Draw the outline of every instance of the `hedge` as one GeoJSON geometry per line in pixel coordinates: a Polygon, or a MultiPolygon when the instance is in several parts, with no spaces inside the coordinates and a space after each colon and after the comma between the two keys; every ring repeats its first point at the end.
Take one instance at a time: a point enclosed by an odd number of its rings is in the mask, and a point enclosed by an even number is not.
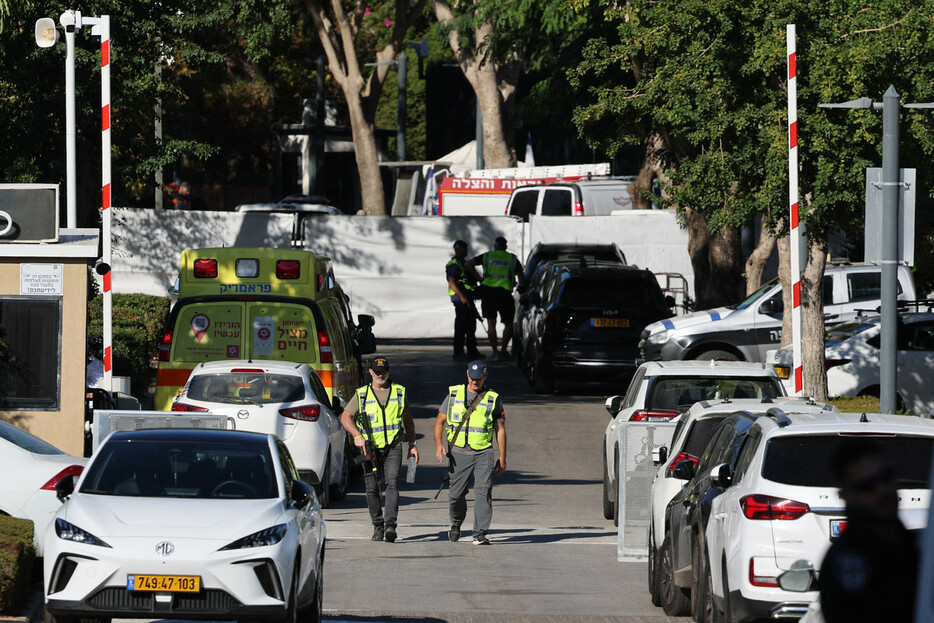
{"type": "Polygon", "coordinates": [[[34,525],[33,521],[0,515],[0,615],[16,615],[28,596],[32,585],[33,568],[36,557],[33,542],[34,525]]]}
{"type": "MultiPolygon", "coordinates": [[[[138,398],[145,398],[154,375],[150,362],[157,354],[157,348],[169,307],[169,298],[139,294],[114,294],[112,321],[114,358],[113,363],[114,375],[131,377],[132,394],[138,398]]],[[[102,334],[102,296],[96,296],[89,303],[88,335],[102,334]]]]}

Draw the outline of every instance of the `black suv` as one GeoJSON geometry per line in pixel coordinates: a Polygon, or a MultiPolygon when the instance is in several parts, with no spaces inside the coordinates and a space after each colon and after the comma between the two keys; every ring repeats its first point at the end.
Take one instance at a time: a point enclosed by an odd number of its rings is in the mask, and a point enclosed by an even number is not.
{"type": "Polygon", "coordinates": [[[634,266],[582,261],[578,264],[554,266],[555,273],[542,291],[531,291],[529,317],[523,330],[528,354],[528,372],[537,392],[546,393],[553,391],[555,381],[615,381],[629,379],[637,367],[639,335],[647,324],[672,316],[670,306],[652,273],[634,266]]]}

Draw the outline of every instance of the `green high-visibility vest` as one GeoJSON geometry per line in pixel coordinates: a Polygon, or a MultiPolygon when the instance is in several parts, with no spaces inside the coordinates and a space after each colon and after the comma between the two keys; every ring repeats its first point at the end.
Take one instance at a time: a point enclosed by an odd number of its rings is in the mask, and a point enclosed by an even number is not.
{"type": "MultiPolygon", "coordinates": [[[[458,266],[461,271],[461,276],[455,280],[457,284],[465,295],[466,295],[473,291],[475,287],[470,278],[465,265],[463,261],[456,257],[453,257],[446,265],[446,269],[452,265],[458,266]]],[[[449,283],[448,294],[450,296],[456,295],[456,293],[449,283]]]]}
{"type": "Polygon", "coordinates": [[[384,409],[379,403],[369,384],[356,390],[359,408],[355,423],[365,438],[371,440],[376,448],[385,448],[392,444],[401,432],[403,419],[402,415],[405,403],[405,388],[399,384],[391,383],[389,397],[384,409]],[[372,440],[363,421],[363,416],[369,420],[369,431],[372,435],[372,440]]]}
{"type": "Polygon", "coordinates": [[[449,387],[446,428],[448,441],[459,447],[469,447],[477,451],[492,447],[494,410],[499,394],[491,390],[485,390],[486,394],[471,414],[467,422],[462,426],[454,440],[454,434],[467,410],[466,397],[466,385],[458,385],[449,387]]]}
{"type": "Polygon", "coordinates": [[[511,292],[514,286],[516,263],[517,259],[515,255],[503,250],[495,250],[486,253],[483,257],[483,285],[489,287],[499,287],[511,292]]]}

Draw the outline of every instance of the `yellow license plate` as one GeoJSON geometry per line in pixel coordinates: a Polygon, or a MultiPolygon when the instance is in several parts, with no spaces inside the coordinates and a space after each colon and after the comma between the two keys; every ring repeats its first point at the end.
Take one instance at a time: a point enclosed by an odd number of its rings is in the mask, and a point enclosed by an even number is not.
{"type": "Polygon", "coordinates": [[[629,328],[629,319],[613,318],[593,318],[593,327],[606,327],[629,328]]]}
{"type": "Polygon", "coordinates": [[[199,592],[201,579],[199,576],[144,575],[127,575],[127,589],[133,591],[179,592],[199,592]]]}
{"type": "Polygon", "coordinates": [[[790,374],[790,368],[785,366],[775,366],[777,376],[781,379],[788,379],[790,374]]]}

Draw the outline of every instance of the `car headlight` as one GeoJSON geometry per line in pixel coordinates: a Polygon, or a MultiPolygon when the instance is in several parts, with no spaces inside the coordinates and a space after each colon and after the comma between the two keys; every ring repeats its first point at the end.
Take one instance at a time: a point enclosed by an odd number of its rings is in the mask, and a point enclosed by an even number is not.
{"type": "Polygon", "coordinates": [[[111,546],[102,540],[86,531],[62,519],[55,519],[55,528],[57,536],[64,540],[90,545],[112,548],[111,546]]]}
{"type": "Polygon", "coordinates": [[[280,524],[275,526],[259,531],[239,539],[223,547],[220,551],[241,549],[274,545],[280,542],[288,530],[286,524],[280,524]]]}
{"type": "Polygon", "coordinates": [[[662,345],[666,343],[669,339],[671,334],[671,330],[665,330],[648,335],[647,343],[652,344],[658,345],[662,345]]]}

